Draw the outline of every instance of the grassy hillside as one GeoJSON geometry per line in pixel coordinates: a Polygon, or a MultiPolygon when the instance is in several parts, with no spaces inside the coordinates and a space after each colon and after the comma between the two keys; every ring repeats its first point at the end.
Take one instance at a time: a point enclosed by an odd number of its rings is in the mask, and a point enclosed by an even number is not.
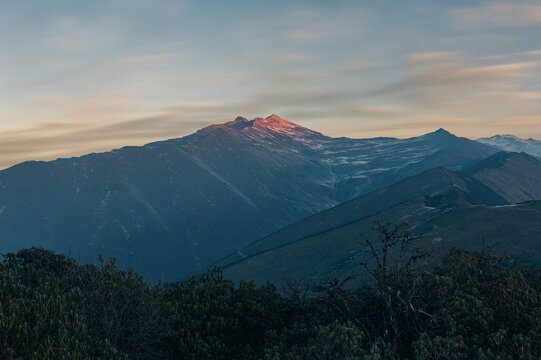
{"type": "Polygon", "coordinates": [[[534,202],[515,205],[499,206],[469,206],[465,207],[443,206],[434,207],[435,198],[421,197],[399,205],[379,214],[272,249],[258,254],[224,268],[225,275],[235,280],[246,279],[262,283],[269,281],[282,286],[285,279],[313,279],[320,280],[329,277],[344,277],[350,274],[356,267],[366,250],[360,235],[377,236],[372,229],[375,221],[380,220],[384,222],[408,221],[407,229],[417,234],[424,234],[420,242],[423,247],[435,253],[442,253],[455,246],[471,250],[482,249],[484,237],[487,245],[493,245],[497,253],[536,263],[541,263],[541,202],[534,202]]]}
{"type": "Polygon", "coordinates": [[[481,161],[469,168],[465,170],[478,180],[490,188],[504,198],[510,203],[516,203],[534,199],[537,200],[541,199],[541,161],[531,156],[524,153],[511,153],[501,152],[481,161]]]}
{"type": "Polygon", "coordinates": [[[448,192],[453,188],[461,189],[462,195],[461,203],[472,204],[507,204],[508,202],[489,188],[466,174],[458,173],[443,167],[438,167],[406,179],[389,186],[351,200],[300,221],[284,228],[249,245],[239,252],[232,254],[219,262],[222,267],[249,257],[282,246],[286,244],[353,223],[382,212],[388,209],[421,196],[448,192]]]}
{"type": "Polygon", "coordinates": [[[271,281],[276,284],[283,283],[284,276],[294,279],[306,278],[319,279],[331,276],[347,276],[356,260],[366,250],[359,245],[360,233],[370,234],[373,223],[378,220],[393,223],[408,222],[410,231],[424,235],[423,246],[436,252],[442,252],[455,245],[469,250],[480,248],[483,237],[493,245],[498,253],[541,264],[541,215],[539,202],[517,204],[517,202],[541,199],[541,162],[526,154],[500,152],[476,163],[461,172],[454,171],[440,167],[421,173],[384,188],[356,198],[284,228],[253,243],[219,262],[225,269],[226,274],[234,279],[248,278],[260,282],[271,281]]]}

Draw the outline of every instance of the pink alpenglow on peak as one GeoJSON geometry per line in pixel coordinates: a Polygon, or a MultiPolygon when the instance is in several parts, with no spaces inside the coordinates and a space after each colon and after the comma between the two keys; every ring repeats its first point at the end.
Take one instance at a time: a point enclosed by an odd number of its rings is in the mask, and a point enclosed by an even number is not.
{"type": "Polygon", "coordinates": [[[237,116],[239,117],[236,117],[234,121],[231,122],[234,123],[239,123],[248,122],[250,121],[245,118],[241,116],[237,116]]]}
{"type": "Polygon", "coordinates": [[[208,134],[220,129],[240,135],[254,136],[259,138],[264,137],[274,137],[278,135],[288,136],[292,138],[299,139],[309,136],[324,136],[321,134],[301,126],[282,118],[275,114],[274,114],[265,118],[259,117],[249,120],[240,116],[236,117],[235,120],[221,124],[212,125],[202,129],[197,132],[199,134],[208,134]]]}
{"type": "Polygon", "coordinates": [[[274,114],[270,116],[265,118],[254,118],[254,127],[262,127],[270,129],[280,130],[282,129],[286,129],[303,128],[295,123],[289,121],[282,118],[274,114]]]}
{"type": "Polygon", "coordinates": [[[282,118],[275,114],[274,114],[265,118],[254,118],[252,127],[249,129],[262,137],[268,137],[285,136],[300,141],[314,137],[324,137],[321,133],[309,129],[282,118]]]}
{"type": "Polygon", "coordinates": [[[322,134],[301,126],[282,118],[275,114],[265,118],[254,118],[253,123],[252,130],[256,131],[263,136],[271,136],[282,135],[299,140],[314,136],[323,136],[322,134]]]}
{"type": "Polygon", "coordinates": [[[235,118],[235,120],[220,124],[214,124],[198,130],[196,133],[202,135],[210,134],[211,133],[218,129],[223,129],[234,128],[243,127],[246,123],[248,127],[250,122],[246,118],[239,116],[235,118]]]}

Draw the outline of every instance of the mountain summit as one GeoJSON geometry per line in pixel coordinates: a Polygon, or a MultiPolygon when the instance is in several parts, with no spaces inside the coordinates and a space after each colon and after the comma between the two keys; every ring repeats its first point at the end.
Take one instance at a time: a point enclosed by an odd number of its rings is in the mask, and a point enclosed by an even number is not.
{"type": "Polygon", "coordinates": [[[274,114],[265,118],[259,117],[249,120],[243,117],[239,116],[234,120],[223,124],[211,125],[196,132],[196,134],[203,135],[207,135],[216,131],[226,131],[233,134],[242,135],[248,138],[253,137],[273,137],[279,135],[290,137],[298,140],[307,137],[323,137],[323,135],[282,118],[274,114]]]}
{"type": "Polygon", "coordinates": [[[478,142],[492,146],[500,150],[511,152],[523,152],[541,159],[541,140],[531,139],[533,138],[523,139],[519,138],[513,135],[496,135],[489,138],[481,138],[477,140],[478,142]]]}

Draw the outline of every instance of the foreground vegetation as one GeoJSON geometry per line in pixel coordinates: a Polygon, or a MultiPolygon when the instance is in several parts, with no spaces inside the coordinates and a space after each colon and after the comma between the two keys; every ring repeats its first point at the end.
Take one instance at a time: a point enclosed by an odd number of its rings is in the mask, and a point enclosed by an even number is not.
{"type": "Polygon", "coordinates": [[[372,285],[352,290],[345,288],[341,282],[333,281],[310,289],[310,296],[304,296],[297,286],[287,295],[280,294],[272,285],[257,287],[252,283],[242,282],[238,286],[223,277],[219,268],[185,281],[151,287],[137,273],[120,271],[112,260],[99,266],[78,264],[73,260],[46,250],[33,248],[6,255],[0,266],[0,359],[404,359],[539,359],[541,355],[541,269],[533,267],[511,268],[505,259],[480,252],[471,253],[457,249],[449,251],[439,266],[429,271],[414,271],[405,266],[376,265],[366,270],[373,278],[372,285]]]}

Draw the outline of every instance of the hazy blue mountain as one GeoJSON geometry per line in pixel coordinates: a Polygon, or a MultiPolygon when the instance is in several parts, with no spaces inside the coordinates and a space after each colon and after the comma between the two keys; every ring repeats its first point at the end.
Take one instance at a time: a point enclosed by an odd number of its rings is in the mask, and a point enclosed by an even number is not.
{"type": "Polygon", "coordinates": [[[541,159],[541,141],[534,139],[530,138],[526,139],[522,139],[512,135],[496,135],[488,138],[481,138],[477,140],[478,142],[489,145],[504,151],[511,152],[524,152],[541,159]]]}
{"type": "Polygon", "coordinates": [[[473,165],[464,172],[457,172],[440,167],[419,174],[387,187],[356,198],[284,228],[223,259],[219,264],[225,267],[226,274],[235,279],[245,278],[263,282],[269,280],[279,283],[284,277],[321,279],[327,276],[344,275],[358,264],[358,257],[364,250],[358,233],[370,233],[374,220],[396,223],[407,221],[412,232],[424,234],[423,247],[432,248],[457,246],[468,249],[480,246],[483,236],[490,243],[500,244],[497,250],[501,253],[541,263],[541,222],[540,201],[516,204],[525,201],[541,200],[541,162],[526,154],[500,152],[473,165]]]}
{"type": "Polygon", "coordinates": [[[457,169],[495,153],[495,148],[449,134],[442,129],[423,136],[407,139],[384,138],[366,139],[331,138],[274,116],[249,120],[240,117],[231,122],[210,126],[186,137],[153,143],[139,147],[126,147],[109,152],[47,162],[26,162],[0,172],[0,252],[36,245],[71,254],[85,261],[95,261],[99,253],[116,257],[122,267],[131,267],[153,278],[175,279],[200,270],[222,257],[280,228],[357,196],[393,183],[411,175],[439,165],[457,169]]]}

